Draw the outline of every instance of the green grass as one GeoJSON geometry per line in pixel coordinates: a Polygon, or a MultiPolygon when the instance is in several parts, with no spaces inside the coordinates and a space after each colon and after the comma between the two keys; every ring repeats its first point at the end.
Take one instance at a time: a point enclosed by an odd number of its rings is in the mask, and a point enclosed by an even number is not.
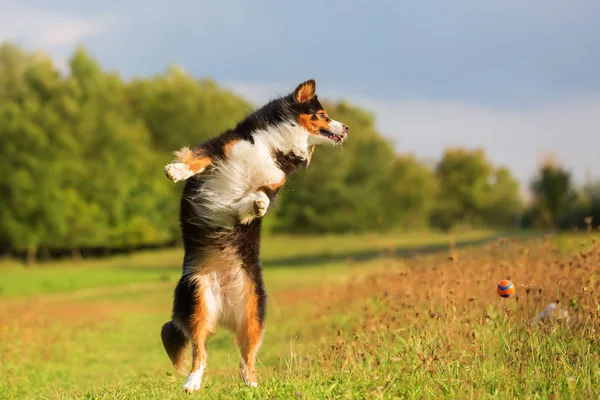
{"type": "MultiPolygon", "coordinates": [[[[128,284],[150,282],[175,281],[180,277],[182,252],[180,248],[165,250],[149,251],[103,259],[87,260],[83,262],[69,260],[42,264],[35,268],[28,267],[11,260],[0,262],[0,296],[12,297],[63,292],[121,284],[128,284]]],[[[495,231],[479,230],[449,235],[432,232],[412,234],[378,235],[374,234],[305,236],[277,236],[264,238],[262,248],[262,261],[266,268],[281,268],[281,276],[286,275],[286,267],[317,266],[343,263],[346,259],[354,257],[361,259],[377,258],[381,251],[393,248],[399,251],[427,246],[438,246],[447,247],[450,239],[462,242],[485,240],[499,235],[495,231]]],[[[318,280],[318,276],[308,274],[305,278],[318,280]]],[[[288,273],[295,276],[295,270],[288,273]]]]}
{"type": "MultiPolygon", "coordinates": [[[[168,319],[181,251],[177,249],[73,264],[66,262],[28,268],[6,264],[2,269],[0,308],[0,398],[30,399],[41,398],[129,399],[246,398],[316,399],[327,398],[533,398],[597,398],[600,364],[598,321],[590,317],[598,308],[598,296],[589,294],[595,283],[588,284],[587,298],[578,292],[579,281],[596,279],[598,255],[588,256],[583,265],[569,273],[552,262],[559,255],[536,239],[522,244],[495,244],[486,249],[464,248],[448,250],[448,236],[417,240],[399,235],[391,237],[275,238],[265,240],[264,257],[274,263],[264,271],[270,298],[267,330],[259,356],[258,376],[260,387],[252,389],[242,385],[237,373],[239,357],[231,335],[222,328],[208,341],[209,366],[200,392],[187,396],[180,390],[185,377],[176,374],[160,344],[159,327],[168,319]],[[568,304],[577,296],[579,310],[569,309],[573,317],[587,315],[580,325],[562,323],[535,329],[528,324],[535,304],[538,308],[556,296],[555,279],[567,279],[571,274],[577,277],[577,285],[561,285],[563,303],[568,304]],[[328,257],[383,249],[391,243],[398,248],[446,243],[441,252],[404,259],[380,257],[349,263],[328,257]],[[494,292],[495,282],[509,273],[519,290],[520,301],[499,299],[494,292]],[[536,283],[544,292],[525,296],[521,283],[536,283]],[[325,257],[318,267],[310,258],[311,269],[290,259],[308,260],[308,256],[325,257]],[[456,261],[447,261],[449,251],[456,253],[456,261]],[[292,264],[277,265],[276,259],[292,264]]],[[[584,240],[591,253],[598,252],[587,236],[558,237],[551,245],[568,240],[576,250],[584,240]]],[[[475,233],[466,240],[481,238],[490,233],[475,233]]]]}

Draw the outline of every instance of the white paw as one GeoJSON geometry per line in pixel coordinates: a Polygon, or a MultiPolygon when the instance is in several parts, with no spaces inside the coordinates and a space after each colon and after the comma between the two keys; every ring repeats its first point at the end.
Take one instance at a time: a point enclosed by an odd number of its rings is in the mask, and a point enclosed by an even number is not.
{"type": "MultiPolygon", "coordinates": [[[[186,164],[182,163],[173,163],[166,165],[164,170],[167,177],[173,181],[176,182],[184,180],[194,175],[194,173],[190,170],[186,164]]],[[[197,173],[202,172],[201,170],[197,173]]]]}
{"type": "Polygon", "coordinates": [[[194,382],[184,383],[183,388],[184,392],[188,393],[192,393],[199,390],[201,387],[201,383],[194,382]]]}
{"type": "Polygon", "coordinates": [[[266,213],[269,205],[269,200],[265,195],[265,199],[260,198],[255,200],[254,203],[254,209],[255,215],[259,217],[263,217],[266,213]]]}
{"type": "Polygon", "coordinates": [[[183,390],[187,393],[192,393],[200,389],[202,380],[203,369],[201,369],[190,373],[183,386],[183,390]]]}
{"type": "Polygon", "coordinates": [[[252,193],[245,198],[238,202],[235,206],[238,210],[239,219],[241,224],[247,224],[257,218],[262,217],[266,214],[270,203],[269,199],[264,192],[260,191],[258,192],[252,193]]]}
{"type": "Polygon", "coordinates": [[[254,373],[249,373],[248,369],[243,360],[240,363],[240,374],[246,385],[250,387],[257,387],[258,385],[256,381],[256,378],[254,373]]]}

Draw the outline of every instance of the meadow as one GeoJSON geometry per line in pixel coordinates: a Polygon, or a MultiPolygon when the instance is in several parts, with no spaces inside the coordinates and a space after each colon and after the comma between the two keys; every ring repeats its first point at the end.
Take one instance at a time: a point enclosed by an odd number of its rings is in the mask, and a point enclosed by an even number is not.
{"type": "Polygon", "coordinates": [[[180,389],[186,377],[176,373],[162,347],[159,334],[161,325],[169,319],[173,287],[180,274],[181,249],[151,251],[105,259],[50,262],[29,268],[9,259],[0,263],[0,399],[90,399],[279,398],[283,399],[362,398],[598,398],[600,381],[600,304],[598,276],[600,269],[600,235],[594,232],[543,236],[533,233],[475,231],[458,234],[289,236],[264,237],[262,254],[269,300],[267,331],[258,358],[259,388],[245,388],[238,374],[239,357],[231,334],[221,328],[208,344],[208,367],[201,391],[188,396],[180,389]],[[504,300],[494,292],[498,280],[510,278],[517,287],[517,296],[504,300]],[[558,317],[534,321],[537,314],[551,302],[558,302],[558,317]]]}

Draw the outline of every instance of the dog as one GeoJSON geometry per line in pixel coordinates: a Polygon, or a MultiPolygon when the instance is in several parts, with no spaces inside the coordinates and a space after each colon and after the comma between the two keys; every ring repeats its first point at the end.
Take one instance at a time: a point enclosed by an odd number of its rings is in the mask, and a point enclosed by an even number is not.
{"type": "Polygon", "coordinates": [[[315,80],[311,79],[299,84],[292,93],[275,99],[248,115],[235,127],[203,143],[192,150],[185,147],[175,153],[175,160],[165,166],[165,173],[173,182],[186,181],[180,204],[180,221],[184,250],[182,275],[175,288],[171,320],[162,326],[161,336],[164,347],[174,367],[185,375],[183,360],[191,342],[192,352],[192,367],[182,389],[187,392],[199,391],[207,362],[206,341],[214,333],[217,325],[223,325],[233,331],[241,353],[240,373],[246,385],[257,386],[255,359],[264,335],[267,299],[259,256],[261,221],[290,174],[303,164],[308,167],[316,145],[340,145],[347,137],[349,127],[329,117],[317,97],[315,80]]]}

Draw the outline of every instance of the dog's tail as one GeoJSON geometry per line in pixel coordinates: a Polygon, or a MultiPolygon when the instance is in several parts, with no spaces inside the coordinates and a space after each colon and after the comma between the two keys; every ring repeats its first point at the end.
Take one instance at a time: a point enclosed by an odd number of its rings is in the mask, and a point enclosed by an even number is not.
{"type": "Polygon", "coordinates": [[[162,325],[161,334],[163,345],[171,361],[174,366],[181,374],[185,374],[184,365],[184,360],[185,352],[188,348],[189,342],[182,332],[176,327],[172,320],[162,325]]]}

